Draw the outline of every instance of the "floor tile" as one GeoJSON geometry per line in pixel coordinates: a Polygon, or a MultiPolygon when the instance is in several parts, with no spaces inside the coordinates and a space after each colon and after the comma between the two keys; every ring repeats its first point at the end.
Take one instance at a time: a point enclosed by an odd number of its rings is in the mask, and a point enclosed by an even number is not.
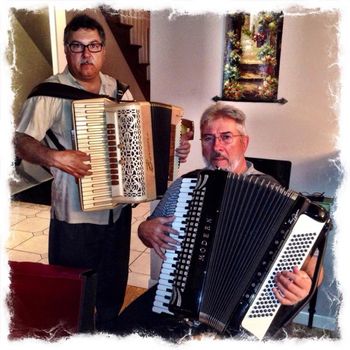
{"type": "Polygon", "coordinates": [[[8,251],[8,259],[12,261],[23,261],[36,262],[40,262],[41,260],[42,259],[40,254],[35,254],[35,253],[20,251],[15,250],[12,250],[8,251]]]}
{"type": "Polygon", "coordinates": [[[34,236],[33,235],[31,232],[22,231],[12,230],[11,231],[5,245],[5,247],[10,249],[14,248],[25,241],[26,241],[34,236]]]}
{"type": "Polygon", "coordinates": [[[129,266],[130,269],[130,264],[131,264],[143,253],[132,249],[130,251],[129,266]]]}
{"type": "Polygon", "coordinates": [[[148,203],[143,203],[136,206],[136,207],[132,209],[132,213],[133,217],[138,218],[142,217],[143,219],[146,214],[147,216],[150,210],[150,204],[148,203]]]}
{"type": "Polygon", "coordinates": [[[49,220],[50,220],[50,210],[49,208],[47,209],[42,210],[36,214],[36,217],[43,218],[49,220]]]}
{"type": "Polygon", "coordinates": [[[41,235],[39,236],[35,236],[32,238],[16,246],[16,250],[34,253],[37,254],[47,254],[48,248],[48,236],[46,235],[41,235]]]}
{"type": "Polygon", "coordinates": [[[28,216],[33,216],[41,211],[40,208],[39,208],[35,206],[30,207],[26,206],[22,206],[14,205],[11,210],[13,214],[18,214],[28,216]]]}
{"type": "Polygon", "coordinates": [[[131,245],[132,249],[138,251],[142,252],[147,248],[138,237],[137,235],[132,234],[131,237],[131,245]]]}
{"type": "Polygon", "coordinates": [[[42,231],[48,228],[49,227],[49,223],[47,219],[40,218],[34,217],[30,217],[12,226],[12,229],[17,230],[31,232],[35,232],[42,231]]]}
{"type": "Polygon", "coordinates": [[[11,213],[10,218],[10,223],[9,221],[10,226],[12,226],[26,219],[27,217],[26,215],[14,214],[16,213],[11,213]]]}
{"type": "Polygon", "coordinates": [[[149,279],[149,275],[147,274],[141,274],[137,273],[129,272],[128,285],[145,288],[148,288],[149,279]]]}
{"type": "Polygon", "coordinates": [[[134,272],[145,274],[150,274],[150,254],[146,252],[139,255],[130,265],[130,269],[133,273],[134,272]]]}

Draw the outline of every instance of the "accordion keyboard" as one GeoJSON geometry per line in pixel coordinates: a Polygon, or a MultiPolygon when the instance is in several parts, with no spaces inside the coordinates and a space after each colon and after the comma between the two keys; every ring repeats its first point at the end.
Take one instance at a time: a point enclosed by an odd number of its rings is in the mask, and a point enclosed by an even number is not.
{"type": "Polygon", "coordinates": [[[82,100],[73,101],[73,119],[75,148],[90,155],[91,175],[87,175],[78,181],[81,206],[83,211],[107,209],[111,209],[120,203],[138,203],[144,201],[156,199],[155,178],[150,106],[148,102],[123,103],[119,104],[105,98],[82,100]]]}
{"type": "Polygon", "coordinates": [[[108,206],[112,205],[112,194],[113,188],[119,188],[118,183],[118,176],[117,143],[114,123],[106,123],[104,110],[107,99],[96,99],[95,102],[77,101],[73,102],[76,129],[75,134],[75,141],[77,149],[90,155],[91,175],[83,177],[80,181],[83,209],[86,210],[101,206],[108,206]],[[104,147],[106,142],[109,146],[109,148],[104,147]]]}
{"type": "MultiPolygon", "coordinates": [[[[172,293],[174,281],[174,272],[180,251],[180,247],[176,250],[166,250],[165,254],[166,258],[163,262],[159,279],[156,295],[153,305],[152,311],[158,313],[164,313],[173,314],[168,308],[169,303],[172,293]]],[[[171,227],[178,231],[178,235],[171,235],[171,237],[177,240],[181,243],[185,236],[187,208],[192,198],[193,190],[196,184],[197,179],[189,178],[183,178],[178,199],[174,215],[176,218],[171,227]]]]}

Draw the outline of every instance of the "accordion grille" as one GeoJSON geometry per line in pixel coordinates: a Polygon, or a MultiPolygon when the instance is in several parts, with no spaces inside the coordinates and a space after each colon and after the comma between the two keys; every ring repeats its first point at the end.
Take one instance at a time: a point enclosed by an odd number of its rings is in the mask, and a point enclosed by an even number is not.
{"type": "Polygon", "coordinates": [[[141,122],[140,109],[122,109],[118,110],[118,114],[120,133],[119,131],[120,142],[122,146],[120,150],[121,158],[123,163],[122,172],[124,196],[132,198],[135,197],[143,197],[146,193],[146,182],[143,164],[144,157],[142,145],[141,122]]]}

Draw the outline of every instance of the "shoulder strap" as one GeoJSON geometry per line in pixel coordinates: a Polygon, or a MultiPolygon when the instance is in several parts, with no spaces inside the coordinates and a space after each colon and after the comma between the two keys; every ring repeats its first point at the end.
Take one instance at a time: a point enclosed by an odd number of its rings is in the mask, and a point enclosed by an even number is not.
{"type": "Polygon", "coordinates": [[[62,151],[66,149],[65,148],[58,140],[56,136],[51,129],[48,129],[46,133],[46,135],[53,143],[57,149],[58,150],[62,151]]]}
{"type": "Polygon", "coordinates": [[[93,93],[71,86],[59,83],[49,82],[43,82],[36,86],[31,92],[28,96],[28,98],[36,96],[46,96],[57,97],[65,99],[70,99],[75,100],[92,98],[107,97],[110,99],[114,99],[105,95],[101,95],[93,93]]]}
{"type": "MultiPolygon", "coordinates": [[[[106,95],[102,95],[93,93],[77,88],[65,84],[50,82],[45,82],[41,83],[35,87],[33,89],[28,96],[28,98],[36,96],[47,96],[76,100],[94,98],[99,98],[103,97],[120,102],[124,94],[129,88],[129,86],[117,80],[117,92],[116,99],[106,95]]],[[[65,147],[61,145],[54,133],[49,129],[46,133],[47,137],[52,141],[58,150],[65,150],[65,147]]]]}
{"type": "Polygon", "coordinates": [[[128,89],[129,89],[129,85],[126,84],[117,80],[117,94],[116,99],[119,103],[121,101],[123,96],[128,89]]]}
{"type": "Polygon", "coordinates": [[[128,85],[117,80],[117,94],[115,98],[113,98],[107,95],[102,95],[89,92],[82,89],[77,88],[65,84],[50,82],[45,82],[41,83],[35,87],[33,89],[28,96],[28,98],[36,96],[47,96],[56,97],[75,100],[93,98],[99,98],[103,97],[120,102],[125,92],[129,89],[128,85]]]}

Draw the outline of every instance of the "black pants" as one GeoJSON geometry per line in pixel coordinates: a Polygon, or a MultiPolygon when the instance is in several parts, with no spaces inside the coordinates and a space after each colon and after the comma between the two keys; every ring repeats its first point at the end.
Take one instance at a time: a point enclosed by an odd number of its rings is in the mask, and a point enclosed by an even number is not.
{"type": "Polygon", "coordinates": [[[81,224],[70,224],[55,219],[51,219],[49,236],[49,263],[52,264],[73,267],[86,268],[90,268],[96,271],[98,280],[97,284],[96,299],[96,330],[110,332],[115,329],[115,323],[123,303],[127,284],[130,247],[131,219],[131,208],[128,204],[122,211],[119,219],[114,223],[107,225],[81,224]]]}
{"type": "Polygon", "coordinates": [[[167,314],[162,314],[154,313],[152,309],[157,287],[157,285],[148,290],[128,306],[120,315],[117,322],[116,334],[124,336],[136,333],[142,336],[158,336],[172,343],[179,343],[190,339],[190,337],[196,335],[204,333],[208,334],[214,331],[207,326],[202,324],[200,325],[195,325],[175,316],[167,314]]]}
{"type": "Polygon", "coordinates": [[[193,336],[204,335],[210,335],[214,336],[218,339],[246,339],[246,335],[241,330],[235,326],[230,324],[224,333],[219,334],[212,328],[204,324],[200,324],[195,322],[186,322],[183,318],[168,314],[159,314],[152,311],[153,304],[157,288],[157,285],[149,289],[129,305],[120,315],[117,322],[116,334],[124,336],[136,333],[142,336],[155,336],[160,337],[172,343],[180,343],[192,339],[193,336]]]}
{"type": "Polygon", "coordinates": [[[133,333],[137,333],[144,336],[159,336],[172,342],[178,342],[188,334],[191,332],[191,327],[183,321],[171,315],[165,314],[159,314],[152,312],[152,308],[156,290],[156,285],[148,290],[128,306],[119,316],[117,324],[116,334],[125,336],[133,333]]]}

